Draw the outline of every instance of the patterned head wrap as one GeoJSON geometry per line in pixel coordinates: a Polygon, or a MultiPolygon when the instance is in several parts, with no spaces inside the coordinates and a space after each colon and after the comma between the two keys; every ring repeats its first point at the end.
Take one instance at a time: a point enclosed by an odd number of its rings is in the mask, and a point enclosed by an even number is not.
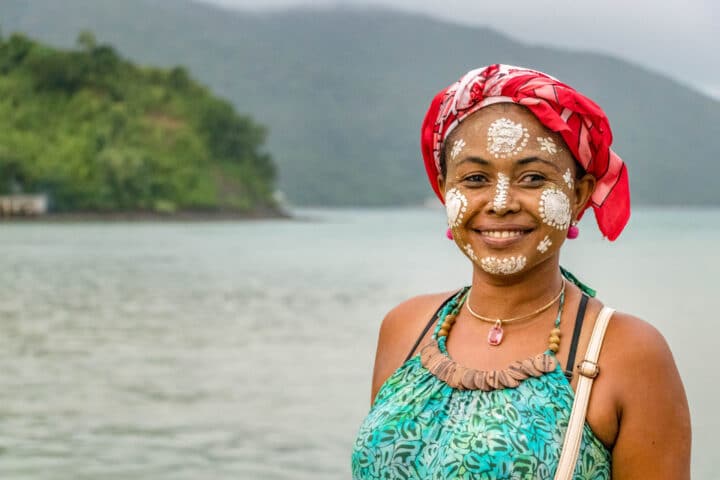
{"type": "Polygon", "coordinates": [[[433,100],[422,125],[421,144],[426,169],[431,185],[442,202],[443,196],[436,183],[440,167],[441,152],[445,141],[456,126],[471,114],[484,107],[495,103],[510,102],[525,106],[549,129],[560,134],[578,163],[597,179],[596,187],[588,203],[579,214],[592,205],[601,233],[610,240],[616,240],[630,217],[630,200],[627,168],[621,158],[610,149],[612,134],[607,117],[597,104],[567,85],[544,73],[526,68],[497,64],[467,72],[460,80],[439,92],[433,100]]]}

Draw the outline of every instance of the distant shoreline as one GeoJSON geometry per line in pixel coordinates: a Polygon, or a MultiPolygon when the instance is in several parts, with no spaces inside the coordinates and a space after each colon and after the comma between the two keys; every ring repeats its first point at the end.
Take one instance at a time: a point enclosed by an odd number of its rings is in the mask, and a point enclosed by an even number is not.
{"type": "Polygon", "coordinates": [[[296,218],[285,210],[262,209],[250,212],[212,211],[180,211],[172,213],[144,212],[135,211],[121,212],[68,212],[48,213],[40,215],[10,216],[0,216],[0,223],[32,223],[55,222],[61,223],[82,222],[179,222],[232,221],[272,220],[291,220],[296,218]]]}

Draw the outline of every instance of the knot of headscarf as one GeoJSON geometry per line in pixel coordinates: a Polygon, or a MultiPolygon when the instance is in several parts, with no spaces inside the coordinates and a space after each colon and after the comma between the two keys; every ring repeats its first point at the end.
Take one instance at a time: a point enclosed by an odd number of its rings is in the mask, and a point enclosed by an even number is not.
{"type": "Polygon", "coordinates": [[[526,68],[496,64],[470,71],[458,81],[438,93],[434,98],[423,122],[421,134],[421,144],[425,165],[430,182],[436,194],[443,202],[443,194],[439,191],[436,180],[440,169],[441,150],[452,130],[469,115],[482,108],[494,103],[511,102],[527,107],[543,125],[561,135],[574,157],[583,168],[597,179],[597,184],[588,203],[579,216],[592,204],[598,225],[604,236],[614,241],[626,225],[630,215],[630,200],[627,168],[622,159],[611,150],[612,134],[606,115],[597,104],[571,87],[544,73],[526,68]]]}

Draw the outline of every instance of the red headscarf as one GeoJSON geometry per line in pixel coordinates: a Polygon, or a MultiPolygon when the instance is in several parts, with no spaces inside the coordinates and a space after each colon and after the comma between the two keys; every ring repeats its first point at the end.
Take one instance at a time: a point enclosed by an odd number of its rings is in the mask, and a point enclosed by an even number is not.
{"type": "Polygon", "coordinates": [[[439,92],[433,100],[422,125],[421,144],[425,165],[430,182],[438,197],[443,201],[443,195],[438,189],[436,179],[440,169],[440,154],[444,143],[452,130],[468,116],[481,108],[494,103],[510,102],[525,106],[549,129],[560,134],[575,158],[586,171],[596,177],[597,183],[589,202],[580,214],[592,204],[601,233],[610,240],[616,240],[630,217],[630,199],[627,169],[621,158],[610,149],[612,134],[607,117],[597,104],[567,85],[544,73],[526,68],[496,64],[468,72],[460,80],[439,92]]]}

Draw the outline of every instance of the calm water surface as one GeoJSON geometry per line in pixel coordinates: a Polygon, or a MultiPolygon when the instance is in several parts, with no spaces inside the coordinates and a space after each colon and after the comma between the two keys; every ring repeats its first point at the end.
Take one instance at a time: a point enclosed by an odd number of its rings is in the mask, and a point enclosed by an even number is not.
{"type": "MultiPolygon", "coordinates": [[[[351,442],[369,407],[369,385],[378,326],[385,313],[401,300],[420,293],[457,288],[470,281],[470,264],[444,236],[444,213],[438,210],[300,210],[303,221],[211,223],[0,224],[0,464],[0,479],[348,479],[351,442]]],[[[601,240],[591,220],[583,221],[581,239],[566,246],[562,263],[596,288],[606,303],[648,319],[664,333],[673,350],[690,398],[694,430],[694,479],[720,479],[720,468],[713,455],[713,435],[720,431],[720,418],[714,409],[720,390],[719,377],[714,367],[720,334],[717,318],[720,229],[720,210],[636,210],[628,231],[614,245],[601,240]]]]}

